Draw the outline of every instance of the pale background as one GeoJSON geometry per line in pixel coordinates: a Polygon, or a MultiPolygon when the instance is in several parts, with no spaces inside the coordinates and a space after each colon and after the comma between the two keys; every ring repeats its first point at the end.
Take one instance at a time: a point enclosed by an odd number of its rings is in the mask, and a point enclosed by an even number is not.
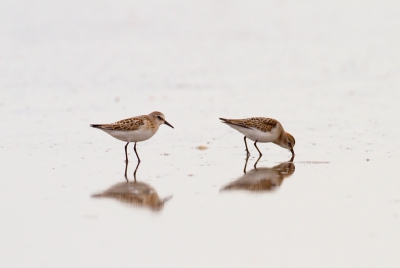
{"type": "MultiPolygon", "coordinates": [[[[0,6],[0,216],[0,267],[361,267],[400,267],[400,139],[399,115],[400,85],[400,5],[397,1],[41,1],[2,0],[0,6]],[[245,155],[242,135],[220,123],[218,117],[239,118],[262,116],[277,118],[296,139],[295,172],[273,192],[255,193],[244,191],[219,192],[222,187],[242,176],[245,155]],[[161,197],[174,195],[159,212],[106,199],[92,199],[91,195],[124,181],[124,144],[102,132],[89,127],[89,123],[108,123],[156,110],[162,111],[175,130],[163,125],[153,139],[137,144],[142,161],[137,178],[153,187],[161,197]],[[196,150],[199,145],[207,146],[207,151],[196,150]]],[[[290,152],[271,144],[260,144],[263,155],[258,167],[272,167],[289,159],[290,152]]],[[[135,166],[135,157],[130,144],[130,180],[135,166]]],[[[252,154],[248,168],[252,168],[258,151],[249,143],[252,154]]]]}

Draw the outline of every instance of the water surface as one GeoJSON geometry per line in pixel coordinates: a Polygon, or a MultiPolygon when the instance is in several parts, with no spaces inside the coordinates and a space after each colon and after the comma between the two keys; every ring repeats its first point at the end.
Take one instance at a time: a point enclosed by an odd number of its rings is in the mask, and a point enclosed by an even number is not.
{"type": "Polygon", "coordinates": [[[269,2],[227,3],[223,1],[147,2],[124,1],[108,3],[65,1],[50,5],[43,0],[31,5],[21,1],[7,1],[0,13],[0,32],[3,37],[0,46],[0,131],[1,203],[0,212],[3,216],[1,223],[0,263],[2,267],[266,267],[399,267],[400,209],[398,101],[400,97],[398,19],[399,4],[395,2],[369,3],[358,1],[327,3],[269,2]],[[150,113],[155,110],[162,111],[175,129],[161,126],[154,138],[136,145],[142,161],[136,173],[137,184],[132,184],[136,165],[132,143],[129,148],[128,184],[125,179],[124,144],[104,133],[89,127],[89,123],[108,123],[132,116],[150,113]],[[246,160],[242,135],[218,121],[218,117],[241,118],[263,116],[277,118],[296,139],[296,158],[289,165],[290,152],[272,144],[258,144],[263,156],[254,169],[258,154],[252,143],[248,143],[251,154],[244,174],[246,160]],[[145,199],[147,193],[156,193],[159,199],[173,197],[156,209],[144,204],[123,202],[119,199],[91,197],[114,187],[126,193],[132,190],[145,199]],[[238,189],[223,190],[239,180],[244,181],[238,189]]]}

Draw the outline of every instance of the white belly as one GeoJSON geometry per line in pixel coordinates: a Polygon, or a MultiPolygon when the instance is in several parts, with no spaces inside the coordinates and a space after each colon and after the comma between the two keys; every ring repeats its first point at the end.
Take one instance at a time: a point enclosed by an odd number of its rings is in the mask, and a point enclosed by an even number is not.
{"type": "Polygon", "coordinates": [[[228,124],[231,127],[237,130],[243,134],[248,138],[251,140],[261,142],[274,142],[279,136],[279,132],[277,128],[270,129],[272,130],[268,132],[264,132],[253,128],[246,128],[234,125],[228,124]]]}
{"type": "Polygon", "coordinates": [[[127,131],[111,130],[107,130],[101,129],[103,130],[115,138],[126,142],[138,142],[146,140],[152,137],[155,133],[155,132],[148,129],[140,129],[133,131],[127,131]]]}

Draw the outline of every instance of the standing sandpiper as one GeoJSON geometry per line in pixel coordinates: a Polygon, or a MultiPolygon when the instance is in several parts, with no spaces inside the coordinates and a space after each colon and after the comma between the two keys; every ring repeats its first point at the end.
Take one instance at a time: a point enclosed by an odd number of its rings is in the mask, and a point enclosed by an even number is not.
{"type": "Polygon", "coordinates": [[[287,132],[285,132],[281,124],[277,120],[269,118],[259,117],[252,117],[254,118],[240,119],[230,119],[218,118],[228,125],[233,128],[245,135],[244,140],[248,157],[250,154],[247,146],[246,137],[253,141],[255,141],[254,145],[257,149],[261,158],[262,154],[257,146],[257,142],[272,142],[282,147],[290,150],[292,154],[292,160],[294,156],[294,152],[293,148],[295,144],[295,140],[293,136],[287,132]]]}
{"type": "Polygon", "coordinates": [[[127,147],[130,142],[135,142],[134,149],[136,155],[139,163],[140,163],[140,159],[136,150],[136,142],[144,141],[150,138],[156,133],[158,129],[161,124],[165,124],[173,128],[175,128],[165,120],[165,116],[160,112],[156,111],[147,115],[143,115],[130,118],[118,121],[114,123],[108,124],[90,124],[91,127],[100,129],[106,132],[115,138],[127,142],[125,149],[126,162],[128,162],[127,147]]]}

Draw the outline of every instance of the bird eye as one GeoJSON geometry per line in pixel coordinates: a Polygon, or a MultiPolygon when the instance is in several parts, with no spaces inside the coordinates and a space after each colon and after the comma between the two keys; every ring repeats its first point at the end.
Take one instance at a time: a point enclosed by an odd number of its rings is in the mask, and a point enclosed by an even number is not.
{"type": "Polygon", "coordinates": [[[163,120],[164,119],[160,116],[157,116],[159,120],[163,120]]]}

